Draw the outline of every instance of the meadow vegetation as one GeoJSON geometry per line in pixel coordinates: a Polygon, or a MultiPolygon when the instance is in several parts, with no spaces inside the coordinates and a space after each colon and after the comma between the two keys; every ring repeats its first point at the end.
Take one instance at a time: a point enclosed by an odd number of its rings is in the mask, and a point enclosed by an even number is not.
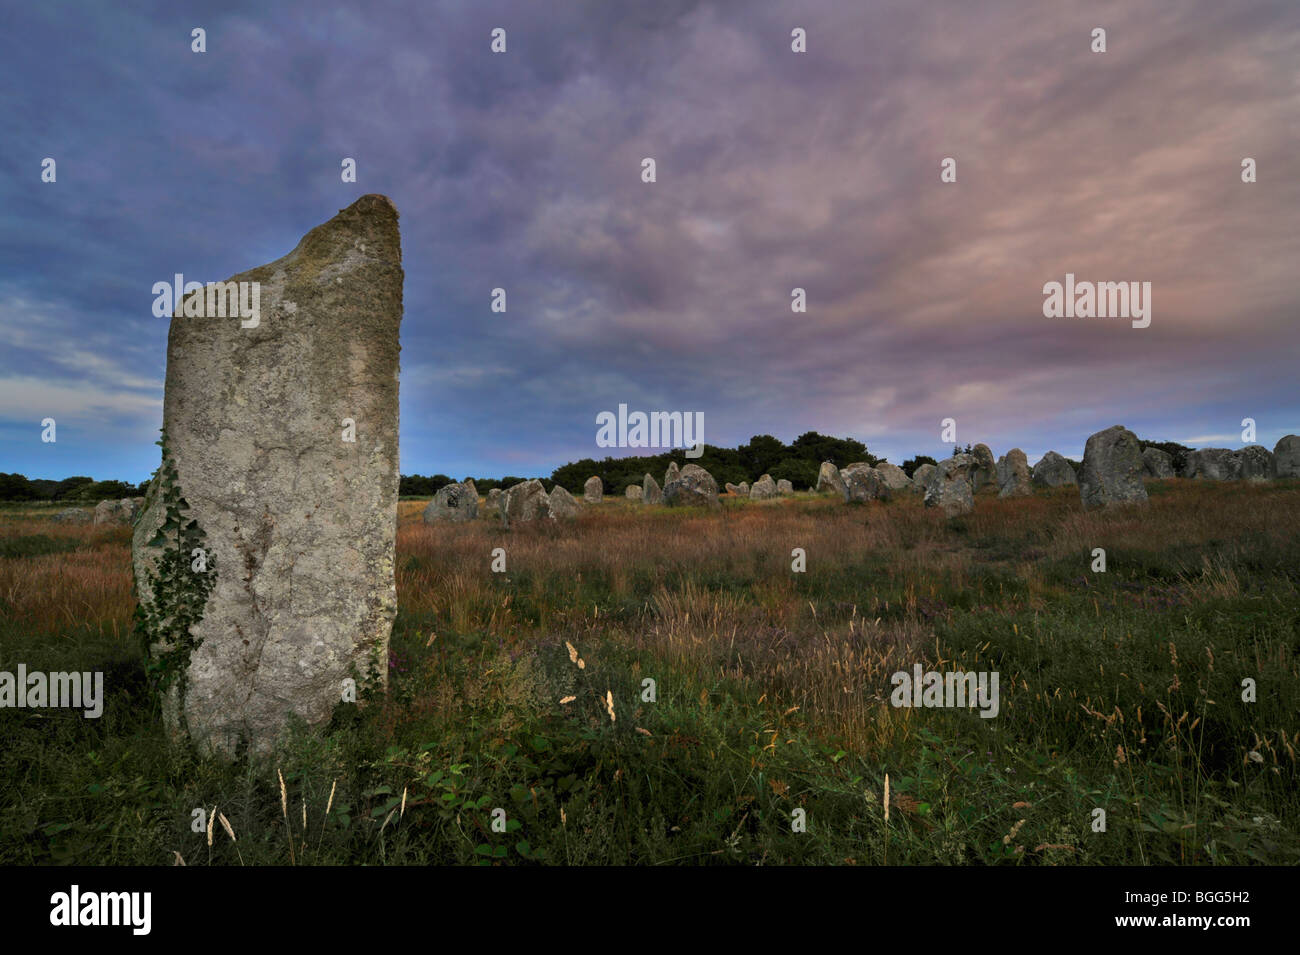
{"type": "Polygon", "coordinates": [[[107,698],[98,721],[71,711],[0,709],[0,863],[373,864],[1232,864],[1300,862],[1296,750],[1300,745],[1300,482],[1151,482],[1149,506],[1083,513],[1073,487],[1003,501],[982,492],[973,515],[948,521],[914,497],[850,507],[805,493],[773,502],[725,501],[721,514],[654,508],[612,499],[567,523],[423,525],[419,501],[400,504],[397,571],[399,614],[391,639],[389,695],[341,706],[325,732],[296,731],[275,760],[222,762],[169,739],[152,707],[133,619],[129,528],[54,524],[50,505],[0,507],[0,669],[103,670],[107,698]],[[1000,711],[893,708],[890,675],[919,663],[926,669],[1000,672],[1000,711]],[[793,547],[807,551],[807,572],[791,572],[793,547]],[[506,549],[506,572],[490,571],[495,547],[506,549]],[[1106,573],[1091,571],[1094,548],[1106,549],[1106,573]],[[795,809],[805,810],[807,832],[791,831],[795,809]],[[193,832],[196,808],[218,821],[193,832]],[[1245,679],[1257,684],[1256,702],[1242,702],[1245,679]],[[491,828],[496,808],[505,811],[506,833],[491,828]],[[1106,810],[1106,831],[1094,831],[1095,809],[1106,810]]]}

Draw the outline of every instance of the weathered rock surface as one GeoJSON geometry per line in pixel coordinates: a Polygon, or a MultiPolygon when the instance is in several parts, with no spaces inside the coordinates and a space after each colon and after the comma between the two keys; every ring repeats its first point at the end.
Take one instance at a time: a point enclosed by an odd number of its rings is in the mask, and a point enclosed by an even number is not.
{"type": "Polygon", "coordinates": [[[724,486],[727,493],[730,494],[737,495],[741,494],[741,490],[739,486],[728,481],[724,486]]]}
{"type": "Polygon", "coordinates": [[[458,522],[473,521],[478,515],[478,497],[465,484],[451,483],[439,489],[424,511],[422,520],[426,523],[433,523],[445,521],[458,522]]]}
{"type": "Polygon", "coordinates": [[[1146,477],[1159,479],[1176,477],[1172,455],[1157,448],[1149,447],[1144,449],[1142,453],[1143,467],[1143,472],[1146,477]]]}
{"type": "Polygon", "coordinates": [[[778,495],[785,496],[791,495],[795,492],[792,483],[787,479],[781,479],[776,482],[776,487],[778,495]]]}
{"type": "Polygon", "coordinates": [[[93,524],[131,524],[139,511],[138,499],[125,498],[118,500],[107,500],[101,501],[97,504],[93,514],[93,524]]]}
{"type": "Polygon", "coordinates": [[[748,498],[751,488],[748,482],[741,482],[738,486],[740,495],[748,498]]]}
{"type": "Polygon", "coordinates": [[[754,483],[749,492],[749,499],[758,501],[771,499],[777,496],[777,488],[776,484],[768,474],[764,474],[754,483]]]}
{"type": "Polygon", "coordinates": [[[1073,466],[1069,460],[1053,451],[1048,451],[1032,470],[1032,481],[1036,486],[1045,487],[1053,487],[1077,485],[1078,481],[1073,466]]]}
{"type": "Polygon", "coordinates": [[[1239,478],[1245,480],[1261,480],[1270,479],[1275,476],[1275,464],[1273,454],[1265,448],[1259,445],[1249,445],[1235,452],[1237,463],[1236,471],[1239,478]]]}
{"type": "Polygon", "coordinates": [[[702,506],[715,509],[721,506],[718,498],[716,481],[704,468],[689,462],[679,472],[676,478],[663,489],[664,503],[670,506],[702,506]]]}
{"type": "Polygon", "coordinates": [[[1184,478],[1221,481],[1237,479],[1240,475],[1240,458],[1233,450],[1222,448],[1204,448],[1188,452],[1183,475],[1184,478]]]}
{"type": "Polygon", "coordinates": [[[892,490],[879,470],[863,462],[856,462],[845,467],[840,473],[845,485],[848,502],[867,502],[875,500],[889,500],[892,494],[892,490]]]}
{"type": "MultiPolygon", "coordinates": [[[[170,322],[163,421],[181,492],[204,535],[213,582],[201,620],[189,630],[197,645],[180,664],[188,688],[182,700],[174,685],[164,712],[169,726],[184,724],[199,745],[231,754],[243,738],[255,752],[269,752],[293,716],[316,727],[328,721],[350,677],[381,690],[387,687],[389,634],[396,611],[394,567],[398,481],[398,363],[403,281],[397,211],[386,197],[368,194],[306,235],[289,255],[228,280],[258,284],[260,299],[257,319],[184,317],[188,296],[170,322]]],[[[155,481],[134,535],[133,562],[141,600],[154,600],[146,575],[159,556],[151,544],[163,521],[164,506],[155,481]]]]}
{"type": "Polygon", "coordinates": [[[603,483],[598,476],[593,476],[588,478],[584,485],[583,496],[585,503],[592,504],[600,503],[603,498],[603,483]]]}
{"type": "Polygon", "coordinates": [[[658,505],[662,503],[663,496],[662,490],[652,475],[646,473],[643,478],[642,491],[642,501],[648,505],[658,505]]]}
{"type": "Polygon", "coordinates": [[[547,495],[548,505],[548,517],[553,520],[568,519],[576,518],[579,510],[579,504],[569,491],[557,483],[547,495]]]}
{"type": "Polygon", "coordinates": [[[643,486],[633,485],[628,485],[625,489],[625,496],[627,499],[639,502],[643,500],[643,486]]]}
{"type": "Polygon", "coordinates": [[[1148,496],[1142,481],[1143,463],[1141,446],[1135,434],[1119,424],[1090,436],[1086,444],[1079,484],[1082,504],[1086,510],[1131,503],[1146,503],[1148,496]]]}
{"type": "Polygon", "coordinates": [[[486,496],[484,504],[485,510],[498,512],[503,494],[502,490],[498,487],[491,488],[486,496]]]}
{"type": "Polygon", "coordinates": [[[928,474],[925,488],[923,502],[926,507],[939,507],[950,518],[969,513],[974,510],[973,481],[971,474],[974,464],[973,455],[959,454],[939,462],[937,466],[924,465],[933,469],[928,474]]]}
{"type": "Polygon", "coordinates": [[[1013,448],[999,462],[998,468],[1000,483],[999,498],[1005,498],[1032,495],[1032,485],[1026,455],[1020,448],[1013,448]]]}
{"type": "Polygon", "coordinates": [[[973,447],[970,455],[973,460],[971,471],[971,478],[973,490],[977,491],[984,486],[993,484],[997,481],[996,464],[992,450],[986,444],[978,444],[973,447]]]}
{"type": "Polygon", "coordinates": [[[474,498],[477,504],[479,496],[477,489],[473,480],[468,478],[461,482],[470,495],[474,498]]]}
{"type": "Polygon", "coordinates": [[[826,493],[833,492],[839,494],[843,500],[848,501],[848,492],[840,471],[831,461],[825,461],[821,464],[815,490],[819,493],[826,493]]]}
{"type": "Polygon", "coordinates": [[[531,479],[514,485],[504,490],[499,502],[499,510],[503,523],[507,526],[516,521],[524,522],[546,518],[550,513],[550,499],[541,481],[537,479],[531,479]]]}
{"type": "Polygon", "coordinates": [[[1294,435],[1286,435],[1277,442],[1273,452],[1275,477],[1282,478],[1291,478],[1300,477],[1300,436],[1294,435]]]}
{"type": "Polygon", "coordinates": [[[914,470],[912,478],[912,490],[923,494],[931,477],[936,470],[936,465],[927,462],[917,466],[914,470]]]}
{"type": "Polygon", "coordinates": [[[876,469],[880,474],[886,485],[893,491],[900,491],[911,488],[911,481],[900,467],[888,462],[882,461],[876,465],[876,469]]]}
{"type": "Polygon", "coordinates": [[[663,485],[664,489],[679,476],[680,470],[676,461],[671,461],[666,470],[663,485]]]}

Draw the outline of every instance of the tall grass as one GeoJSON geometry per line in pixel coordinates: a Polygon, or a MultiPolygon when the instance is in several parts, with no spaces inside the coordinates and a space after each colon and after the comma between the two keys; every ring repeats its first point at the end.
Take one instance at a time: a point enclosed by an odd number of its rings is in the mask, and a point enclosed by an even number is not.
{"type": "Polygon", "coordinates": [[[399,504],[397,579],[400,612],[392,639],[389,697],[340,710],[324,733],[297,732],[273,763],[210,760],[167,740],[146,709],[132,640],[129,530],[55,525],[38,512],[0,511],[0,668],[109,668],[112,702],[98,723],[31,711],[0,711],[0,861],[145,862],[227,863],[762,862],[883,862],[928,863],[1230,863],[1298,861],[1296,763],[1300,705],[1300,484],[1219,483],[1154,482],[1148,507],[1083,513],[1071,488],[1004,502],[982,493],[975,513],[949,522],[911,497],[864,508],[806,495],[762,504],[730,501],[716,514],[608,502],[567,523],[423,525],[418,500],[399,504]],[[926,669],[999,672],[1000,714],[892,707],[890,675],[918,663],[926,669]],[[193,809],[219,806],[239,841],[192,832],[193,809]],[[1091,572],[1094,548],[1106,549],[1107,572],[1091,572]],[[808,832],[792,830],[792,809],[806,809],[808,832]],[[791,570],[793,548],[806,552],[807,572],[791,570]],[[496,547],[506,550],[506,572],[490,571],[496,547]],[[493,831],[494,808],[505,810],[507,832],[493,831]]]}

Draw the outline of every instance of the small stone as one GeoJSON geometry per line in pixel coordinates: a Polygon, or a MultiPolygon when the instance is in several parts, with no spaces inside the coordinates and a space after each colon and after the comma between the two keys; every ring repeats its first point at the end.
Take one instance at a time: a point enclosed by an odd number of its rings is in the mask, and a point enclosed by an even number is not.
{"type": "Polygon", "coordinates": [[[423,513],[423,523],[452,522],[464,522],[476,519],[478,510],[478,497],[462,483],[452,483],[440,488],[423,513]]]}

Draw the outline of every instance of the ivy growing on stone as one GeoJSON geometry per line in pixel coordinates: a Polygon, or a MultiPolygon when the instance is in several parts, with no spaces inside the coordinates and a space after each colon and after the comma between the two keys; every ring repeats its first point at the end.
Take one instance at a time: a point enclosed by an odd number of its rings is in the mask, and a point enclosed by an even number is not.
{"type": "Polygon", "coordinates": [[[140,592],[135,615],[135,630],[143,646],[149,680],[157,701],[161,704],[173,690],[180,729],[185,730],[185,699],[189,661],[200,643],[191,631],[201,621],[209,594],[216,581],[216,564],[205,548],[205,534],[197,521],[189,516],[190,506],[183,496],[164,429],[158,444],[162,449],[162,461],[153,481],[153,504],[163,507],[163,522],[146,547],[159,550],[154,568],[145,570],[149,598],[140,592]]]}

